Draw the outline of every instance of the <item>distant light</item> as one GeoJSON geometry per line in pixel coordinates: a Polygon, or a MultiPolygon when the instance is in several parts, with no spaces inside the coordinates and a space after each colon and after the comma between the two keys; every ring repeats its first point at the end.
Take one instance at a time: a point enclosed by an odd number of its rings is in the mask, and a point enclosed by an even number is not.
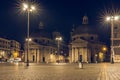
{"type": "Polygon", "coordinates": [[[28,8],[28,4],[24,3],[23,4],[23,8],[27,9],[28,8]]]}
{"type": "Polygon", "coordinates": [[[119,18],[119,16],[108,16],[107,18],[106,16],[106,21],[113,21],[113,20],[117,21],[119,18]]]}
{"type": "Polygon", "coordinates": [[[25,40],[27,41],[32,41],[32,39],[30,38],[28,39],[25,40]]]}
{"type": "Polygon", "coordinates": [[[107,51],[107,48],[105,47],[102,48],[103,51],[107,51]]]}
{"type": "Polygon", "coordinates": [[[32,12],[34,10],[31,9],[28,11],[32,12]]]}
{"type": "Polygon", "coordinates": [[[35,10],[36,9],[35,6],[32,5],[30,8],[27,6],[30,6],[25,3],[23,3],[23,9],[24,11],[27,10],[31,12],[35,10]]]}
{"type": "Polygon", "coordinates": [[[62,37],[60,37],[59,40],[62,40],[62,37]]]}
{"type": "Polygon", "coordinates": [[[107,17],[106,20],[109,21],[110,19],[110,17],[107,17]]]}
{"type": "Polygon", "coordinates": [[[31,37],[29,40],[30,41],[32,41],[31,37]]]}
{"type": "Polygon", "coordinates": [[[119,16],[115,16],[114,19],[114,20],[118,20],[119,18],[119,16]]]}
{"type": "Polygon", "coordinates": [[[31,9],[34,10],[35,10],[35,6],[31,6],[31,9]]]}
{"type": "Polygon", "coordinates": [[[96,57],[99,55],[95,54],[96,57]]]}
{"type": "Polygon", "coordinates": [[[23,8],[24,12],[26,9],[27,8],[23,8]]]}
{"type": "Polygon", "coordinates": [[[62,37],[56,37],[56,40],[61,41],[62,41],[62,37]]]}

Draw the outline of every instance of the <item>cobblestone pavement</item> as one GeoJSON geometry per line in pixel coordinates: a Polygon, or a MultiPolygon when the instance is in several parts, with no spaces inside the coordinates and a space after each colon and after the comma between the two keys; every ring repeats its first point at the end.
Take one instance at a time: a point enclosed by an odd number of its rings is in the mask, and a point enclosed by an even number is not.
{"type": "Polygon", "coordinates": [[[0,63],[0,80],[120,80],[120,64],[118,63],[113,64],[107,63],[91,64],[85,64],[83,65],[83,69],[80,69],[78,66],[78,64],[60,64],[62,63],[58,64],[31,64],[29,65],[31,66],[27,67],[23,64],[16,65],[14,64],[15,65],[12,64],[0,63]]]}

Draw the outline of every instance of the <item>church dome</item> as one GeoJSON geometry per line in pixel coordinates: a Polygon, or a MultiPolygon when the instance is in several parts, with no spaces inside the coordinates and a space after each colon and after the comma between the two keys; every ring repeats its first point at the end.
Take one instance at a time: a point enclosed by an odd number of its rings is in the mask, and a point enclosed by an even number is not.
{"type": "Polygon", "coordinates": [[[74,28],[73,35],[80,34],[87,34],[85,33],[91,34],[95,34],[96,33],[94,27],[89,25],[88,24],[88,18],[89,17],[85,16],[84,15],[82,25],[78,26],[75,30],[74,28]]]}
{"type": "Polygon", "coordinates": [[[44,37],[45,38],[51,38],[51,34],[44,30],[40,29],[41,30],[37,30],[31,34],[31,37],[36,38],[44,37]]]}
{"type": "Polygon", "coordinates": [[[39,27],[39,29],[35,30],[30,36],[34,38],[41,38],[39,37],[48,38],[52,38],[52,35],[51,37],[52,34],[51,35],[48,31],[47,32],[45,28],[44,30],[44,26],[43,23],[40,22],[39,27]]]}
{"type": "Polygon", "coordinates": [[[85,34],[86,33],[91,34],[95,34],[95,30],[91,28],[93,27],[85,24],[84,24],[80,26],[79,26],[74,30],[73,34],[85,34]]]}

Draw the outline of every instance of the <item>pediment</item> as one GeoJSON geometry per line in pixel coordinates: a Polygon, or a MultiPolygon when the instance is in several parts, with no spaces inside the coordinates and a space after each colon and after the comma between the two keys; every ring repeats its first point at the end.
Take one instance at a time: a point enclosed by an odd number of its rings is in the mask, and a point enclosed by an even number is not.
{"type": "Polygon", "coordinates": [[[32,45],[36,45],[39,46],[39,44],[33,41],[32,41],[28,44],[32,45]]]}
{"type": "Polygon", "coordinates": [[[72,43],[86,43],[88,41],[81,39],[77,39],[71,42],[72,43]]]}
{"type": "Polygon", "coordinates": [[[88,43],[87,41],[80,39],[78,39],[71,42],[72,47],[73,46],[78,47],[86,47],[88,43]]]}

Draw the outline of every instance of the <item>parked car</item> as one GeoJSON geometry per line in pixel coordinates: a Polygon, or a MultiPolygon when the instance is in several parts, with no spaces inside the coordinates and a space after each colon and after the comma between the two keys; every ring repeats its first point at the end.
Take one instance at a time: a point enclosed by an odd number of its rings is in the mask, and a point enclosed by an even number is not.
{"type": "Polygon", "coordinates": [[[21,58],[16,58],[15,57],[14,62],[20,62],[21,60],[21,58]]]}
{"type": "Polygon", "coordinates": [[[14,58],[10,58],[10,59],[6,61],[12,63],[14,62],[14,58]]]}
{"type": "Polygon", "coordinates": [[[10,58],[7,62],[13,63],[14,62],[20,62],[21,60],[21,58],[10,58]]]}

